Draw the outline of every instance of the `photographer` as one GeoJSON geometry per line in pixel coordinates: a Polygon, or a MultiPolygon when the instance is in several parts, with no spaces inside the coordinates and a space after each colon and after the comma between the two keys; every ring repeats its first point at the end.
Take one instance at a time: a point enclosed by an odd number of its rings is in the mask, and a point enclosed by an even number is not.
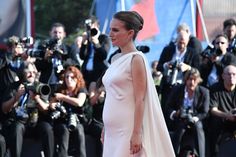
{"type": "MultiPolygon", "coordinates": [[[[215,149],[221,144],[223,144],[231,139],[235,139],[236,121],[236,117],[235,113],[236,105],[236,96],[235,98],[236,90],[236,66],[234,65],[228,65],[223,69],[222,78],[223,81],[219,82],[215,84],[210,87],[210,111],[212,118],[209,124],[209,129],[210,133],[209,133],[211,141],[212,151],[212,156],[217,154],[215,154],[219,150],[215,149]]],[[[236,154],[231,154],[230,157],[235,155],[236,154]]],[[[235,150],[235,146],[233,149],[235,150]]],[[[228,155],[223,155],[226,156],[228,155]]]]}
{"type": "Polygon", "coordinates": [[[167,102],[168,110],[168,114],[173,126],[172,127],[174,133],[173,138],[173,144],[177,157],[179,154],[181,149],[185,149],[181,142],[183,137],[188,129],[196,130],[196,134],[194,134],[192,139],[196,139],[195,136],[197,136],[198,142],[197,140],[198,146],[191,149],[198,148],[199,156],[201,157],[205,157],[205,136],[203,128],[203,121],[206,117],[209,109],[209,90],[199,85],[202,80],[200,74],[198,70],[193,68],[186,72],[184,79],[184,84],[176,86],[172,89],[171,93],[167,102]]]}
{"type": "Polygon", "coordinates": [[[223,23],[223,30],[224,32],[227,36],[229,40],[228,52],[232,53],[232,54],[236,55],[236,21],[232,18],[228,19],[226,19],[223,23]]]}
{"type": "MultiPolygon", "coordinates": [[[[3,94],[2,98],[2,102],[1,109],[4,114],[3,132],[6,138],[7,144],[10,149],[11,157],[20,157],[22,149],[24,135],[28,134],[33,137],[37,131],[39,124],[46,123],[50,126],[49,122],[43,121],[40,115],[44,115],[48,113],[47,112],[49,105],[46,100],[42,98],[42,93],[49,94],[49,90],[46,91],[36,92],[37,89],[30,88],[28,87],[33,87],[34,83],[36,83],[36,75],[37,71],[33,63],[29,62],[24,62],[23,78],[17,82],[8,87],[3,94]]],[[[39,127],[39,135],[42,137],[43,149],[46,157],[53,157],[54,143],[53,132],[50,132],[52,129],[45,127],[39,127]]]]}
{"type": "Polygon", "coordinates": [[[213,42],[213,47],[212,49],[209,45],[202,53],[202,61],[201,68],[200,72],[203,79],[203,81],[202,85],[206,87],[208,87],[217,82],[221,80],[222,80],[221,75],[224,67],[231,64],[235,64],[236,62],[236,57],[232,54],[228,52],[227,51],[228,45],[229,45],[227,36],[224,34],[218,34],[215,38],[213,42]]]}
{"type": "Polygon", "coordinates": [[[110,48],[110,43],[109,39],[107,35],[101,33],[99,29],[99,22],[95,17],[91,17],[91,18],[86,20],[85,23],[87,31],[83,33],[83,38],[82,45],[80,51],[80,57],[83,62],[81,71],[82,71],[84,78],[86,82],[86,87],[88,88],[91,82],[95,81],[96,82],[97,80],[107,68],[107,66],[105,62],[110,48]]]}
{"type": "Polygon", "coordinates": [[[22,72],[24,68],[23,64],[24,60],[26,60],[29,58],[28,57],[25,53],[24,48],[24,44],[19,37],[15,36],[10,36],[12,37],[9,37],[6,44],[7,44],[7,51],[3,53],[0,53],[0,83],[1,81],[0,89],[0,93],[3,93],[7,87],[8,88],[12,83],[19,81],[22,77],[22,72]]]}
{"type": "Polygon", "coordinates": [[[73,155],[77,157],[86,157],[85,138],[83,125],[81,124],[83,115],[82,107],[85,103],[86,97],[85,83],[82,75],[78,68],[74,66],[68,66],[63,75],[63,83],[61,88],[58,92],[54,94],[56,96],[52,100],[51,107],[58,111],[58,106],[54,106],[59,102],[61,106],[59,110],[61,111],[60,116],[54,119],[54,127],[56,139],[56,143],[59,146],[56,152],[57,157],[68,157],[69,144],[73,144],[74,151],[75,151],[73,155]],[[61,108],[63,106],[65,110],[61,108]]]}
{"type": "Polygon", "coordinates": [[[200,57],[198,53],[193,49],[187,46],[189,41],[189,36],[190,34],[184,31],[182,31],[178,33],[178,34],[176,43],[174,45],[173,43],[165,47],[162,52],[159,61],[157,68],[158,71],[162,72],[163,76],[160,87],[160,93],[162,98],[161,100],[162,108],[165,115],[166,105],[166,101],[170,91],[173,86],[177,84],[182,84],[183,76],[186,71],[191,69],[192,67],[199,68],[200,64],[200,57]]]}
{"type": "Polygon", "coordinates": [[[35,64],[37,68],[37,70],[42,73],[41,74],[39,80],[39,81],[43,83],[47,83],[53,86],[54,85],[58,84],[59,78],[59,77],[63,71],[66,65],[69,65],[76,64],[75,62],[76,58],[72,58],[70,46],[67,45],[63,43],[63,40],[66,36],[65,28],[63,24],[59,23],[54,23],[51,28],[50,35],[50,39],[44,41],[39,45],[38,50],[40,51],[33,52],[29,55],[34,56],[37,58],[35,64]]]}

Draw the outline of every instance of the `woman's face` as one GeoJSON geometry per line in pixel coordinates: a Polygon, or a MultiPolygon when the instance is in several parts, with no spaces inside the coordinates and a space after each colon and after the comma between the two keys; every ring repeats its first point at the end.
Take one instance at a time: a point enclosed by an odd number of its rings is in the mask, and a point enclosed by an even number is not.
{"type": "Polygon", "coordinates": [[[124,22],[120,21],[121,20],[115,19],[113,18],[110,25],[110,31],[109,35],[111,39],[113,46],[121,47],[128,43],[132,38],[131,30],[127,30],[125,27],[124,22]]]}
{"type": "Polygon", "coordinates": [[[69,72],[66,72],[65,77],[65,81],[67,88],[74,89],[75,89],[77,83],[77,79],[71,71],[67,71],[69,72]]]}
{"type": "Polygon", "coordinates": [[[1,35],[7,31],[12,26],[16,20],[17,16],[19,13],[19,0],[0,0],[0,7],[1,5],[0,14],[0,35],[1,35]]]}

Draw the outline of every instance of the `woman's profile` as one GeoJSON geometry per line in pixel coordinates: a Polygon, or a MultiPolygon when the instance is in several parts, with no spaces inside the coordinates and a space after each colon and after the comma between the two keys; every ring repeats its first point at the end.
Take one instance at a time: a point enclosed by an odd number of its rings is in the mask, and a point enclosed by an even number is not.
{"type": "Polygon", "coordinates": [[[109,35],[113,45],[118,47],[121,51],[121,53],[116,54],[112,59],[111,65],[107,70],[103,77],[103,82],[106,91],[106,95],[103,113],[104,129],[102,136],[102,139],[104,143],[103,157],[159,157],[175,157],[174,152],[164,118],[162,112],[152,76],[146,58],[142,52],[137,51],[134,42],[138,32],[142,29],[144,20],[137,12],[131,11],[121,11],[114,15],[110,25],[110,31],[109,35]]]}

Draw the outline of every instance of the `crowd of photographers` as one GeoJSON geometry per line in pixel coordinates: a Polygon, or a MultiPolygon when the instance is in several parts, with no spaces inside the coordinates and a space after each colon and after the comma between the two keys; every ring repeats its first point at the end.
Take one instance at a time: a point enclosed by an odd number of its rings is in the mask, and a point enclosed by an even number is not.
{"type": "Polygon", "coordinates": [[[232,154],[235,149],[227,150],[222,148],[226,143],[234,147],[236,143],[234,139],[236,130],[235,125],[236,120],[235,111],[236,100],[235,97],[236,92],[235,88],[236,84],[236,36],[236,21],[231,18],[224,20],[222,32],[217,35],[212,42],[203,51],[201,44],[197,38],[192,36],[188,25],[184,23],[179,25],[177,29],[177,38],[168,45],[164,47],[157,65],[153,73],[161,72],[162,76],[161,81],[157,88],[161,99],[161,103],[164,115],[173,141],[172,141],[176,156],[182,157],[187,156],[202,157],[231,156],[224,153],[232,154]]]}
{"type": "MultiPolygon", "coordinates": [[[[108,36],[99,32],[99,23],[94,16],[85,21],[86,31],[80,36],[76,38],[76,42],[71,46],[66,45],[62,40],[66,37],[65,26],[60,23],[53,23],[50,32],[50,38],[41,42],[37,47],[32,47],[32,37],[20,38],[16,36],[9,37],[6,43],[8,49],[0,54],[0,102],[1,106],[0,115],[1,120],[0,135],[0,156],[3,157],[9,154],[13,157],[21,157],[23,141],[26,136],[41,139],[44,157],[63,157],[70,156],[86,157],[85,133],[95,138],[97,156],[102,156],[102,145],[100,138],[103,126],[102,121],[102,113],[105,94],[101,81],[101,77],[107,68],[112,56],[120,51],[118,50],[110,55],[110,59],[106,59],[110,48],[110,42],[108,36]]],[[[217,35],[211,44],[203,51],[201,43],[196,37],[192,36],[188,25],[184,24],[179,25],[177,29],[177,38],[163,49],[159,61],[153,64],[153,75],[157,88],[161,101],[162,108],[171,136],[176,156],[182,157],[189,155],[203,157],[215,157],[220,151],[220,144],[230,137],[235,136],[236,127],[231,127],[236,121],[235,115],[236,96],[235,98],[236,74],[236,23],[234,19],[227,19],[223,24],[223,32],[217,35]]],[[[142,46],[136,48],[144,53],[149,52],[149,47],[142,46]]]]}
{"type": "Polygon", "coordinates": [[[21,38],[16,36],[9,37],[6,42],[7,50],[0,53],[0,82],[1,80],[0,91],[1,95],[0,100],[1,107],[0,114],[1,121],[0,142],[0,156],[3,157],[10,154],[11,157],[20,157],[22,154],[23,142],[26,137],[35,138],[41,141],[43,152],[45,157],[64,157],[69,156],[82,157],[86,157],[85,133],[89,134],[93,137],[96,144],[96,152],[97,156],[102,156],[102,144],[100,141],[100,137],[103,126],[101,117],[103,105],[104,91],[102,88],[98,88],[96,81],[102,74],[106,70],[107,66],[104,61],[106,60],[110,45],[108,36],[100,33],[99,28],[99,24],[95,17],[92,17],[85,22],[86,30],[78,41],[71,46],[66,45],[63,40],[66,36],[65,28],[63,24],[59,23],[54,23],[51,28],[50,33],[50,38],[39,43],[37,47],[33,47],[33,39],[30,37],[21,38]],[[81,66],[81,59],[83,63],[81,66]]]}

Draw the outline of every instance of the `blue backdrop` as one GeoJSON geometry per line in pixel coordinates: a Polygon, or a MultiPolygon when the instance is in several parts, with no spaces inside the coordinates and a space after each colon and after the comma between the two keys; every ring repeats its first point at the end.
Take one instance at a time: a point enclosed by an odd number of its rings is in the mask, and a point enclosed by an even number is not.
{"type": "MultiPolygon", "coordinates": [[[[146,54],[150,63],[154,60],[158,60],[163,49],[170,41],[176,37],[176,27],[181,23],[186,22],[190,27],[192,33],[193,31],[193,19],[195,22],[195,11],[196,9],[195,0],[192,1],[193,3],[194,20],[192,17],[191,0],[154,0],[154,5],[157,23],[158,23],[159,31],[156,35],[148,39],[143,40],[136,43],[138,45],[146,45],[150,47],[150,52],[146,54]]],[[[113,14],[117,11],[122,10],[121,0],[96,0],[96,16],[100,19],[101,30],[104,30],[107,34],[109,31],[109,26],[110,20],[113,14]]],[[[124,0],[124,10],[130,10],[134,5],[143,1],[151,1],[149,0],[124,0]]],[[[148,19],[144,19],[144,24],[148,23],[148,19]]],[[[150,8],[146,7],[147,11],[150,8]]],[[[114,49],[110,50],[113,51],[114,49]]]]}

